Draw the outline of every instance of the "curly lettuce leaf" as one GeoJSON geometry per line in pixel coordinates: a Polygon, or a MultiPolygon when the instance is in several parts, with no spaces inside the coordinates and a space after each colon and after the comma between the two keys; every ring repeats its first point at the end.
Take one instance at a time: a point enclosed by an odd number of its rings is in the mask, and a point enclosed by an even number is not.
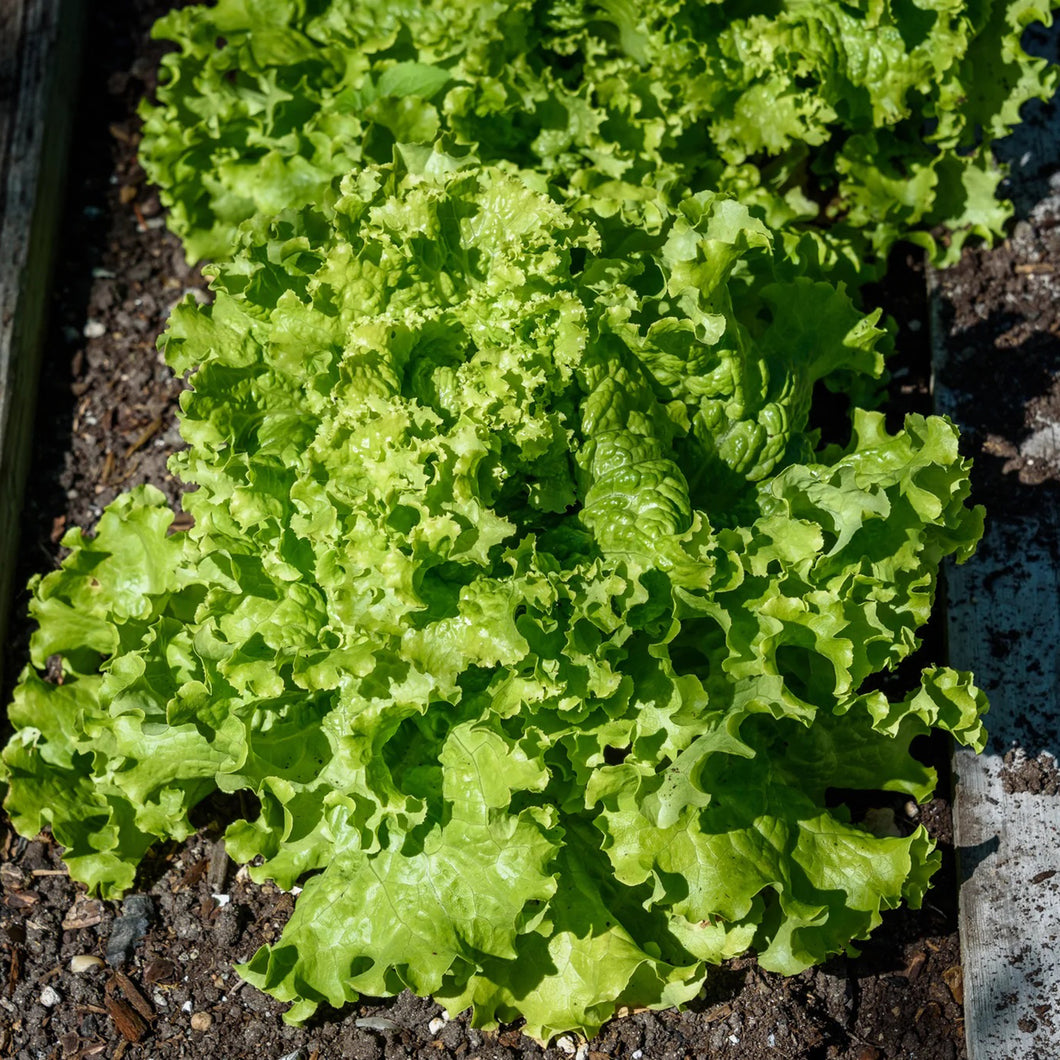
{"type": "Polygon", "coordinates": [[[967,556],[982,530],[949,422],[913,416],[892,436],[878,413],[857,412],[848,446],[821,448],[808,424],[809,393],[833,372],[879,373],[878,330],[837,286],[786,277],[776,236],[743,205],[708,193],[653,207],[660,223],[616,256],[594,225],[508,172],[413,151],[401,163],[356,171],[326,203],[247,228],[242,254],[214,270],[214,305],[180,305],[164,342],[171,365],[191,374],[181,426],[190,447],[173,464],[198,489],[187,496],[195,527],[172,537],[160,495],[148,490],[114,502],[92,540],[72,534],[64,567],[36,584],[38,629],[13,716],[19,731],[4,754],[9,810],[23,831],[51,824],[78,879],[108,897],[125,890],[150,838],[188,835],[190,808],[212,790],[253,794],[256,810],[227,829],[228,850],[258,878],[305,885],[285,934],[241,969],[305,1020],[319,1005],[414,988],[488,1025],[522,1016],[531,1035],[598,1028],[620,1005],[663,1007],[694,997],[714,963],[753,948],[767,966],[792,973],[849,946],[901,900],[918,903],[938,859],[923,831],[887,838],[824,799],[831,787],[928,795],[935,778],[908,753],[911,740],[934,728],[981,746],[983,700],[968,676],[934,668],[898,703],[864,687],[914,650],[945,555],[967,556]],[[37,672],[51,653],[64,656],[64,683],[52,686],[37,672]]]}
{"type": "Polygon", "coordinates": [[[395,5],[377,0],[337,0],[311,5],[279,0],[266,7],[221,0],[215,7],[193,6],[165,15],[154,31],[180,48],[164,58],[159,103],[146,107],[142,161],[170,209],[170,222],[193,259],[230,257],[240,221],[319,201],[333,180],[356,166],[389,162],[394,145],[433,142],[538,174],[568,203],[627,231],[653,227],[659,195],[675,206],[686,194],[713,191],[736,196],[770,224],[788,231],[789,250],[815,272],[859,283],[878,274],[890,244],[903,237],[925,244],[940,263],[952,260],[967,236],[996,237],[1012,210],[996,198],[1002,172],[989,147],[1018,123],[1021,105],[1056,91],[1057,69],[1023,52],[1020,35],[1031,22],[1052,22],[1047,0],[965,5],[939,0],[854,7],[824,0],[773,5],[665,0],[644,4],[552,0],[548,2],[395,5]],[[946,229],[946,246],[937,246],[933,231],[946,229]]]}

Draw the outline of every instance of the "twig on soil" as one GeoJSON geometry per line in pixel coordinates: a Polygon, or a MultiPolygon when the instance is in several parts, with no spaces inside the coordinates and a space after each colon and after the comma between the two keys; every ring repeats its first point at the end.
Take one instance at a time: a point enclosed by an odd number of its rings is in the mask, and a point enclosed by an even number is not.
{"type": "Polygon", "coordinates": [[[163,426],[161,417],[156,417],[148,425],[139,436],[135,442],[127,449],[125,456],[127,459],[139,449],[159,431],[163,426]]]}

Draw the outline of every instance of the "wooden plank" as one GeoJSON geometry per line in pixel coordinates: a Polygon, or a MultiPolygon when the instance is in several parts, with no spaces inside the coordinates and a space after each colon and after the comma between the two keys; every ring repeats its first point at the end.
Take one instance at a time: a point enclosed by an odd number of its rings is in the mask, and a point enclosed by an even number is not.
{"type": "Polygon", "coordinates": [[[61,206],[77,76],[80,37],[85,11],[83,0],[0,0],[0,644],[3,640],[10,601],[20,513],[29,453],[50,273],[61,206]]]}
{"type": "MultiPolygon", "coordinates": [[[[961,272],[930,275],[936,408],[976,434],[985,464],[991,452],[1019,458],[1000,475],[995,467],[985,538],[976,556],[964,566],[947,568],[949,653],[952,665],[973,671],[991,699],[989,747],[982,757],[959,750],[954,757],[954,832],[961,873],[960,922],[968,1060],[1019,1060],[1060,1057],[1060,796],[1020,790],[1019,776],[1004,759],[1015,752],[1054,770],[1060,747],[1060,509],[1055,486],[1039,488],[1015,466],[1056,465],[1060,426],[1038,412],[1008,414],[1023,422],[1003,422],[1001,393],[995,409],[980,388],[972,399],[964,373],[969,365],[1017,393],[1035,371],[1042,374],[1035,385],[1048,389],[1054,369],[1040,351],[1054,340],[1037,325],[1039,304],[1055,304],[1060,294],[1052,279],[1060,270],[1054,241],[1043,238],[1060,210],[1060,104],[1055,100],[1024,106],[1021,126],[998,146],[997,155],[1011,168],[1008,190],[1022,219],[1006,245],[990,253],[998,266],[987,275],[1026,270],[1029,282],[1017,294],[1005,283],[990,284],[974,311],[980,319],[951,334],[944,313],[948,292],[970,283],[968,290],[984,291],[979,276],[961,272]],[[1000,339],[1016,325],[1019,345],[1000,339]]],[[[1029,26],[1022,43],[1035,55],[1056,56],[1060,27],[1029,26]]],[[[1038,395],[1023,392],[1025,403],[1038,395]]]]}
{"type": "Polygon", "coordinates": [[[1014,791],[1006,783],[1005,753],[1011,749],[1032,757],[1044,750],[1041,733],[1057,726],[1060,715],[1057,647],[1060,643],[1060,588],[1057,583],[1056,513],[1054,509],[1038,519],[993,520],[979,555],[971,564],[949,571],[949,590],[956,604],[950,611],[951,660],[960,667],[973,669],[991,697],[989,753],[980,757],[961,750],[955,756],[955,840],[961,863],[960,919],[969,1060],[1018,1060],[1030,1056],[1060,1056],[1060,1025],[1042,1020],[1041,1014],[1060,1010],[1060,800],[1052,796],[1014,791]]]}
{"type": "MultiPolygon", "coordinates": [[[[991,698],[989,747],[982,757],[960,750],[954,757],[955,838],[961,873],[960,918],[968,1060],[1020,1060],[1060,1056],[1060,929],[1060,797],[1016,791],[1018,777],[1004,757],[1012,752],[1030,757],[1060,753],[1060,511],[1054,493],[1043,493],[1036,510],[1017,512],[998,506],[988,512],[986,535],[975,557],[965,565],[947,568],[949,656],[954,667],[971,670],[991,698]]],[[[961,355],[950,349],[968,341],[947,335],[941,317],[948,278],[932,277],[935,407],[982,436],[992,410],[979,407],[984,422],[976,422],[968,401],[962,401],[961,355]]],[[[1041,424],[1023,443],[1028,452],[1060,425],[1041,424]]],[[[1012,435],[1019,436],[1024,425],[1012,424],[1012,435]]]]}

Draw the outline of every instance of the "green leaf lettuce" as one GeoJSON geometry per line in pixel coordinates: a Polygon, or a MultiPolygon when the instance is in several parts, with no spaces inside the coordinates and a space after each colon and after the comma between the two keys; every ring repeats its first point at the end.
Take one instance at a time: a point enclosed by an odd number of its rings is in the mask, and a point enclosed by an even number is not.
{"type": "Polygon", "coordinates": [[[966,675],[930,668],[907,698],[891,701],[869,683],[914,650],[945,555],[967,556],[982,530],[950,423],[913,415],[892,435],[878,413],[856,412],[849,444],[822,448],[809,422],[814,385],[880,373],[879,331],[839,287],[786,275],[781,241],[742,204],[707,192],[652,207],[660,222],[616,253],[594,224],[508,172],[414,151],[403,162],[358,170],[326,202],[247,229],[241,255],[214,270],[214,305],[181,304],[164,342],[171,365],[192,373],[181,426],[190,447],[173,465],[197,490],[186,497],[195,528],[171,537],[161,495],[146,489],[111,505],[92,540],[72,534],[64,567],[35,583],[39,628],[11,717],[19,731],[4,754],[10,814],[23,832],[51,824],[76,878],[108,897],[124,890],[150,838],[189,834],[188,810],[212,790],[253,794],[258,809],[228,827],[228,851],[258,878],[305,885],[284,935],[240,969],[251,982],[294,1004],[288,1018],[409,987],[487,1024],[522,1016],[536,1038],[572,1028],[591,1034],[621,1005],[670,1006],[694,997],[713,964],[752,948],[766,967],[794,973],[864,938],[899,901],[919,902],[938,859],[924,830],[884,837],[825,797],[830,788],[929,796],[935,776],[908,753],[913,738],[938,728],[981,747],[983,698],[966,675]],[[63,657],[62,685],[39,675],[50,654],[63,657]]]}

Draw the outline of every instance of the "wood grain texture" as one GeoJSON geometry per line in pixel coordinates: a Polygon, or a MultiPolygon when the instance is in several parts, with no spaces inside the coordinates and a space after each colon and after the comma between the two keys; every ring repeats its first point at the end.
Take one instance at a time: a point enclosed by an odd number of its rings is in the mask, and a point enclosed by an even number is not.
{"type": "MultiPolygon", "coordinates": [[[[954,756],[954,831],[961,878],[960,921],[968,1060],[1022,1060],[1060,1056],[1060,1023],[1052,1016],[1060,1010],[1060,797],[1006,790],[1004,754],[1017,747],[1029,758],[1060,752],[1060,509],[1045,497],[1036,512],[1018,514],[994,507],[988,514],[986,534],[975,556],[966,565],[947,568],[949,657],[953,667],[973,671],[992,704],[986,720],[991,740],[983,756],[960,750],[954,756]]],[[[960,368],[951,364],[940,310],[947,280],[935,275],[932,285],[935,404],[967,429],[982,425],[961,422],[960,368]]]]}
{"type": "Polygon", "coordinates": [[[60,215],[84,13],[84,0],[0,0],[0,640],[2,644],[12,588],[12,577],[36,397],[41,342],[57,225],[60,215]]]}

